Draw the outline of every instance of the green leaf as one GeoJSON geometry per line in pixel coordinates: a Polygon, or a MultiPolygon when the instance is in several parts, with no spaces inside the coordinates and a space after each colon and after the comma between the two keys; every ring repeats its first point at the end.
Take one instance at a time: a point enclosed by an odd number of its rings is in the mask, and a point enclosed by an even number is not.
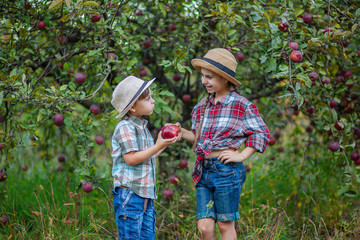
{"type": "Polygon", "coordinates": [[[68,85],[63,85],[60,87],[60,91],[63,91],[67,89],[68,85]]]}
{"type": "Polygon", "coordinates": [[[355,14],[358,18],[360,15],[360,8],[358,8],[355,14]]]}
{"type": "Polygon", "coordinates": [[[164,96],[174,97],[174,94],[170,92],[165,90],[161,90],[159,93],[159,95],[164,96]]]}
{"type": "Polygon", "coordinates": [[[272,58],[268,64],[266,70],[264,71],[269,72],[271,72],[276,70],[277,66],[276,59],[274,58],[272,58]]]}
{"type": "Polygon", "coordinates": [[[342,196],[343,194],[349,190],[350,185],[347,184],[341,187],[341,188],[337,190],[337,194],[338,196],[342,196]]]}
{"type": "Polygon", "coordinates": [[[61,4],[65,1],[63,0],[53,0],[49,6],[49,10],[55,10],[61,6],[61,4]]]}
{"type": "Polygon", "coordinates": [[[97,2],[93,1],[88,1],[86,2],[85,2],[81,5],[86,6],[91,6],[98,7],[99,5],[97,2]]]}
{"type": "Polygon", "coordinates": [[[331,109],[333,121],[337,121],[337,117],[338,118],[336,110],[332,109],[331,109]]]}

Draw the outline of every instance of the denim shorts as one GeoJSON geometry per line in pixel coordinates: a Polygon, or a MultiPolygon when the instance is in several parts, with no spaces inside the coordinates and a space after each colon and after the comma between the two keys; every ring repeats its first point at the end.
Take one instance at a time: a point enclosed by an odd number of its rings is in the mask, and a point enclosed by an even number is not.
{"type": "Polygon", "coordinates": [[[197,219],[208,218],[212,218],[218,221],[232,221],[240,218],[238,211],[240,196],[244,182],[246,178],[245,168],[243,163],[229,163],[225,164],[215,158],[205,159],[203,165],[203,173],[200,182],[196,184],[197,219]]]}
{"type": "Polygon", "coordinates": [[[113,206],[115,211],[116,223],[118,228],[119,236],[119,240],[154,240],[155,238],[156,211],[154,207],[154,200],[149,198],[145,212],[143,211],[145,199],[139,196],[132,191],[131,190],[117,187],[112,191],[113,195],[113,206]]]}

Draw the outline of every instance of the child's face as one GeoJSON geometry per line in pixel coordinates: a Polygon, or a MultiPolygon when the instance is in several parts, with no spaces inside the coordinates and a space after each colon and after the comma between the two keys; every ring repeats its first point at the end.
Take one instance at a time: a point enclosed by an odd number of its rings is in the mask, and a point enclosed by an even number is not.
{"type": "Polygon", "coordinates": [[[201,72],[202,76],[201,81],[202,79],[202,84],[205,86],[208,93],[219,93],[228,89],[228,80],[225,79],[219,75],[207,69],[203,68],[201,68],[201,72]]]}
{"type": "Polygon", "coordinates": [[[151,92],[151,90],[149,94],[146,98],[139,100],[136,101],[136,102],[130,110],[133,116],[140,117],[144,115],[151,115],[155,107],[155,101],[152,97],[151,92]]]}

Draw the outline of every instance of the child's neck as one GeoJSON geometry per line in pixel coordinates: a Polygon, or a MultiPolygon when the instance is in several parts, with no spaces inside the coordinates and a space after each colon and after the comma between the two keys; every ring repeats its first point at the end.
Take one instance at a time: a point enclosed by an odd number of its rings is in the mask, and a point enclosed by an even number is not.
{"type": "Polygon", "coordinates": [[[221,99],[230,93],[232,91],[229,89],[224,89],[224,90],[216,92],[215,93],[214,97],[215,103],[215,104],[221,99]]]}

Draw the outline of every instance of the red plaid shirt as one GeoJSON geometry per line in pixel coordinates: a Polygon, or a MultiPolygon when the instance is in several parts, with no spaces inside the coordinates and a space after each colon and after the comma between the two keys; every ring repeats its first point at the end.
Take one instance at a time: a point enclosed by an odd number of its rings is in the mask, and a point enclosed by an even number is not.
{"type": "MultiPolygon", "coordinates": [[[[269,131],[258,111],[257,107],[244,97],[239,94],[235,91],[233,91],[227,95],[215,104],[214,101],[214,94],[210,96],[210,99],[204,113],[204,119],[199,140],[196,146],[195,153],[198,155],[193,172],[193,178],[196,183],[200,181],[202,173],[202,162],[205,157],[210,154],[212,150],[218,150],[232,148],[239,149],[241,145],[245,142],[247,147],[252,147],[256,149],[261,153],[264,152],[268,143],[270,135],[269,131]]],[[[195,132],[200,123],[201,113],[208,98],[203,98],[194,108],[192,114],[192,130],[195,132]]]]}

